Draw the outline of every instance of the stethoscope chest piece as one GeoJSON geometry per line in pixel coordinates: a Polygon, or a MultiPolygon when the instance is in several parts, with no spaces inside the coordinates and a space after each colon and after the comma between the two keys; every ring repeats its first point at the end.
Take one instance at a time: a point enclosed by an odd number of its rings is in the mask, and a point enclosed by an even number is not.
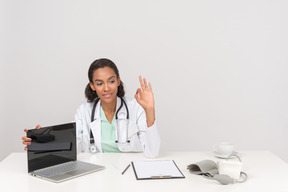
{"type": "Polygon", "coordinates": [[[91,144],[90,143],[89,149],[90,153],[96,153],[97,152],[96,147],[95,145],[91,144]]]}

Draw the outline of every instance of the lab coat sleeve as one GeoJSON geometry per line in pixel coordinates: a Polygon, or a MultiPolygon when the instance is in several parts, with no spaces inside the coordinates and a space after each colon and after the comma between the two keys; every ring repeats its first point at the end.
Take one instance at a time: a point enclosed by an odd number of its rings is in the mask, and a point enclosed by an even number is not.
{"type": "Polygon", "coordinates": [[[85,141],[84,135],[85,135],[84,133],[87,126],[87,119],[89,116],[89,114],[87,108],[89,107],[87,103],[83,103],[83,104],[79,106],[74,117],[75,118],[76,126],[77,149],[77,153],[84,152],[88,147],[88,146],[87,142],[83,142],[85,141]]]}
{"type": "Polygon", "coordinates": [[[83,133],[83,119],[81,114],[82,114],[81,110],[82,112],[81,106],[77,109],[75,116],[74,117],[76,124],[76,135],[77,141],[76,139],[77,145],[77,153],[80,153],[81,151],[81,144],[83,133]]]}
{"type": "Polygon", "coordinates": [[[158,156],[159,154],[160,146],[161,140],[160,142],[160,137],[156,123],[156,119],[153,125],[149,127],[147,127],[147,124],[146,115],[142,107],[139,111],[140,112],[137,122],[139,128],[139,132],[138,134],[142,147],[143,152],[145,155],[146,156],[150,158],[154,158],[158,156]]]}
{"type": "Polygon", "coordinates": [[[150,127],[148,127],[145,136],[145,145],[143,147],[144,154],[148,157],[153,158],[157,157],[159,155],[160,145],[160,138],[156,123],[156,120],[153,125],[150,127]]]}

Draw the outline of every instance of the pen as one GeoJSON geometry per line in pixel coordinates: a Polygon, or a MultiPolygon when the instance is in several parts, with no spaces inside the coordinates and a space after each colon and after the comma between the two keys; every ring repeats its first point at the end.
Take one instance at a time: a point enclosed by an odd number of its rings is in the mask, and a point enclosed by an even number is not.
{"type": "Polygon", "coordinates": [[[130,166],[130,164],[129,164],[122,173],[122,175],[125,173],[130,166]]]}

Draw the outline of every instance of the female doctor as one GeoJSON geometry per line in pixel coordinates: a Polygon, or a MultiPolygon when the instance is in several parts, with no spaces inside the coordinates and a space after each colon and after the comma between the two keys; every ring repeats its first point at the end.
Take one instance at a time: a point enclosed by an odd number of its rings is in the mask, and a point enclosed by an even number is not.
{"type": "MultiPolygon", "coordinates": [[[[160,139],[155,120],[155,113],[154,98],[151,83],[147,84],[145,77],[142,81],[141,75],[139,78],[141,89],[139,87],[133,99],[125,97],[124,87],[119,75],[119,72],[116,65],[110,59],[97,59],[90,66],[88,73],[89,82],[85,90],[85,95],[88,101],[82,104],[77,110],[75,117],[77,133],[77,140],[78,152],[88,152],[92,153],[103,152],[143,152],[148,157],[153,158],[158,155],[160,147],[160,139]]],[[[30,144],[31,139],[23,136],[23,144],[28,145],[30,144]]],[[[35,127],[40,129],[40,126],[35,127]]]]}

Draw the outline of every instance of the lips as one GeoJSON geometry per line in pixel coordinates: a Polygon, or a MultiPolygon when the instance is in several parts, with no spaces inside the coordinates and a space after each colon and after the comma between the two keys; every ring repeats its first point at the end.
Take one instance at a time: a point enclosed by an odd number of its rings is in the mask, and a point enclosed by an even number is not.
{"type": "Polygon", "coordinates": [[[102,96],[105,98],[109,98],[114,94],[110,93],[108,94],[103,94],[102,96]]]}

